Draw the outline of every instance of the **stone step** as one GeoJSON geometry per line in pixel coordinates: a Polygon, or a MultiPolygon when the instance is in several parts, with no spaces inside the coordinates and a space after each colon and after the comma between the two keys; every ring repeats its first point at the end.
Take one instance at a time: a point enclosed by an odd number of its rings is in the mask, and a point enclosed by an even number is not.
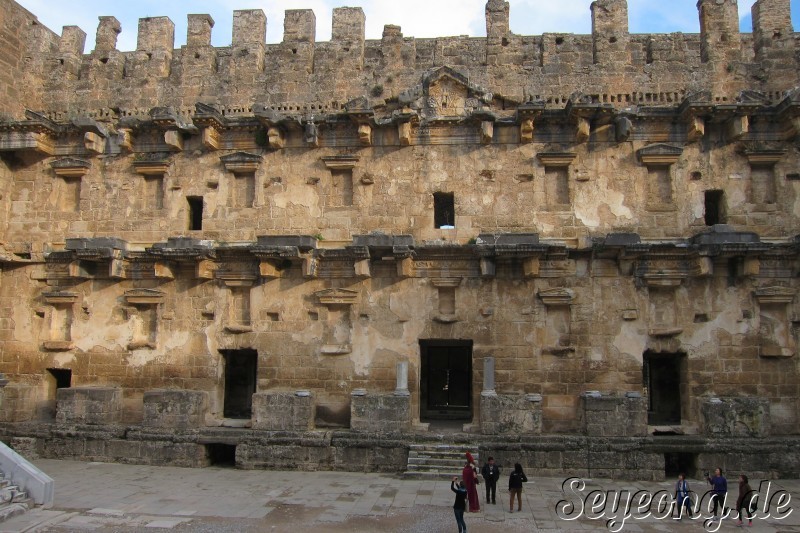
{"type": "Polygon", "coordinates": [[[464,461],[460,459],[448,458],[420,457],[408,457],[408,465],[429,465],[461,469],[465,465],[464,461]]]}
{"type": "Polygon", "coordinates": [[[469,444],[414,444],[410,446],[406,472],[402,476],[408,479],[450,480],[454,477],[460,477],[465,463],[466,452],[470,452],[478,466],[481,456],[475,451],[476,447],[469,444]]]}

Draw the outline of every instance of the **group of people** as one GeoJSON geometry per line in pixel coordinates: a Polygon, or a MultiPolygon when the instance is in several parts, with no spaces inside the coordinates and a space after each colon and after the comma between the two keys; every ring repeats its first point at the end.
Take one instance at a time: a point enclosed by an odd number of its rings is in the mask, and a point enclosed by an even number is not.
{"type": "MultiPolygon", "coordinates": [[[[467,533],[467,528],[464,519],[464,514],[468,508],[469,512],[480,512],[480,502],[477,487],[480,483],[479,472],[471,454],[466,452],[466,463],[462,471],[461,482],[458,477],[454,477],[451,482],[451,490],[456,494],[453,508],[460,533],[467,533]]],[[[496,465],[493,457],[488,457],[487,461],[479,471],[485,486],[485,496],[486,504],[496,504],[496,491],[497,483],[500,477],[500,466],[496,465]]],[[[513,512],[515,497],[517,501],[517,512],[521,511],[522,505],[522,484],[528,481],[521,465],[516,463],[513,470],[509,476],[509,511],[513,512]]]]}
{"type": "MultiPolygon", "coordinates": [[[[705,478],[711,488],[712,521],[719,521],[718,511],[724,514],[724,504],[728,490],[727,480],[723,475],[721,468],[716,468],[712,477],[705,473],[705,478]]],[[[739,477],[738,497],[736,503],[736,508],[738,519],[737,525],[741,527],[746,513],[748,521],[748,526],[752,526],[752,522],[754,502],[753,498],[754,494],[746,475],[742,474],[739,477]]],[[[680,473],[676,482],[675,493],[679,517],[682,518],[684,511],[689,518],[693,517],[692,507],[693,503],[689,486],[684,474],[680,473]]]]}

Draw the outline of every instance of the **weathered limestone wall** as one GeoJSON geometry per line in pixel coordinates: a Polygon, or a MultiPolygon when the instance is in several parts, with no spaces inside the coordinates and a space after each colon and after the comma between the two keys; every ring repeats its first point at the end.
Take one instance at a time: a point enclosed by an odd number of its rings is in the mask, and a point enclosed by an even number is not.
{"type": "Polygon", "coordinates": [[[310,10],[290,10],[284,24],[283,43],[265,44],[266,18],[260,10],[235,11],[232,46],[213,48],[209,43],[214,21],[203,15],[191,15],[186,45],[175,50],[172,22],[160,16],[141,20],[136,51],[120,52],[115,49],[119,23],[112,17],[101,17],[96,50],[77,58],[73,29],[65,30],[59,43],[38,50],[49,63],[43,100],[24,102],[26,107],[64,114],[79,107],[98,117],[114,108],[129,113],[146,112],[154,101],[184,109],[199,101],[217,104],[232,114],[255,103],[328,112],[356,96],[368,96],[373,104],[393,100],[425,71],[444,64],[465,68],[471,80],[498,95],[517,102],[542,99],[552,103],[564,102],[576,89],[619,104],[663,102],[672,95],[704,90],[729,99],[744,88],[780,92],[794,86],[790,79],[760,74],[766,65],[789,72],[797,63],[788,14],[788,0],[762,0],[754,5],[754,36],[739,34],[735,3],[700,2],[701,34],[629,35],[625,0],[597,2],[592,12],[593,35],[553,34],[518,36],[508,31],[510,15],[507,2],[488,2],[486,10],[487,38],[446,37],[426,40],[403,36],[399,27],[388,25],[382,40],[364,40],[364,13],[358,8],[334,9],[332,41],[316,43],[314,39],[315,17],[310,10]]]}
{"type": "MultiPolygon", "coordinates": [[[[0,114],[8,116],[20,117],[25,109],[44,109],[41,88],[42,73],[45,65],[59,48],[59,36],[40,24],[35,16],[12,0],[1,0],[0,5],[0,114]]],[[[75,40],[72,30],[66,28],[60,42],[64,43],[75,40]]]]}
{"type": "Polygon", "coordinates": [[[330,170],[321,165],[322,158],[338,155],[338,149],[287,149],[276,151],[249,148],[261,161],[255,172],[252,207],[236,204],[236,175],[223,169],[218,153],[201,153],[201,139],[195,135],[186,142],[183,153],[169,157],[163,177],[163,201],[156,205],[147,178],[131,168],[136,156],[90,159],[86,174],[77,180],[79,191],[65,189],[65,179],[53,174],[50,161],[41,161],[17,170],[9,198],[15,216],[9,222],[5,241],[14,250],[27,248],[39,257],[46,243],[59,243],[70,237],[116,237],[135,243],[155,243],[169,236],[187,234],[222,241],[255,241],[258,235],[292,233],[322,236],[327,241],[350,241],[352,236],[377,231],[413,235],[417,241],[441,240],[464,243],[482,233],[519,232],[536,228],[543,236],[560,239],[575,239],[615,232],[637,231],[645,239],[676,238],[704,230],[704,192],[722,189],[728,224],[756,232],[763,238],[787,237],[796,233],[800,154],[792,147],[770,168],[775,197],[769,206],[757,204],[751,189],[753,171],[737,144],[716,144],[712,151],[697,143],[686,146],[670,170],[670,198],[653,197],[653,175],[637,159],[637,153],[649,143],[644,138],[618,144],[598,141],[570,148],[575,161],[567,167],[569,205],[553,200],[545,165],[539,157],[551,145],[547,140],[521,145],[362,148],[352,172],[352,199],[347,201],[330,170]],[[455,191],[455,230],[434,229],[433,192],[455,191]],[[188,231],[188,195],[204,198],[203,233],[188,231]],[[62,204],[67,195],[80,195],[80,203],[74,208],[62,204]]]}

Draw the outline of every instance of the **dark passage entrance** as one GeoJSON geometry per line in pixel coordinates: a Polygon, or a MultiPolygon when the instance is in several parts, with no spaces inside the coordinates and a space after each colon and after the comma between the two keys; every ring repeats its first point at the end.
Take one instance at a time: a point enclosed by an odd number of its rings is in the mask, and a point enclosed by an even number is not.
{"type": "Polygon", "coordinates": [[[673,478],[678,476],[678,474],[684,473],[687,478],[696,477],[697,473],[696,461],[697,455],[692,453],[675,452],[673,453],[665,453],[665,476],[668,478],[673,478]]]}
{"type": "Polygon", "coordinates": [[[684,359],[683,354],[667,354],[648,352],[644,353],[643,375],[643,382],[647,388],[649,401],[648,412],[648,425],[680,424],[684,380],[682,379],[684,359]]]}
{"type": "Polygon", "coordinates": [[[257,351],[252,349],[243,349],[241,350],[221,350],[225,363],[225,383],[223,416],[227,418],[246,419],[251,417],[252,411],[252,396],[256,390],[257,351]]]}
{"type": "Polygon", "coordinates": [[[425,420],[468,420],[472,418],[471,399],[472,365],[472,340],[420,340],[421,358],[421,374],[420,378],[421,400],[421,408],[420,419],[425,420]]]}

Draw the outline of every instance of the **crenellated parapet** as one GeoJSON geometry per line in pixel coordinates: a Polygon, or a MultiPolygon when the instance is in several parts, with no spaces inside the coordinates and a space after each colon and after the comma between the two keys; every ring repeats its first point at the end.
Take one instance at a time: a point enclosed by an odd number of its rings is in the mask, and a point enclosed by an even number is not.
{"type": "MultiPolygon", "coordinates": [[[[183,106],[188,102],[210,102],[222,108],[246,109],[256,103],[279,107],[340,105],[362,95],[374,106],[391,105],[412,82],[428,71],[445,66],[456,66],[488,91],[516,102],[535,101],[562,103],[575,92],[608,95],[608,102],[620,107],[640,103],[638,96],[710,91],[714,102],[733,99],[741,90],[756,89],[766,93],[782,93],[799,84],[796,49],[787,0],[758,0],[753,7],[753,35],[740,33],[736,1],[700,0],[697,5],[701,30],[699,34],[630,34],[628,28],[628,4],[626,0],[596,0],[591,7],[592,35],[546,33],[540,36],[520,36],[510,32],[510,6],[506,0],[490,0],[485,4],[486,38],[452,37],[421,39],[405,36],[399,26],[386,25],[381,40],[365,39],[365,14],[360,8],[335,8],[331,39],[328,43],[315,41],[316,19],[312,10],[288,10],[285,17],[283,42],[272,44],[265,43],[267,20],[263,10],[235,11],[231,47],[210,46],[214,21],[207,15],[189,15],[186,46],[174,49],[174,24],[166,17],[151,17],[140,20],[136,51],[117,51],[116,42],[121,26],[115,17],[100,17],[95,48],[89,55],[80,53],[85,36],[80,28],[65,26],[54,58],[42,58],[46,110],[61,111],[87,105],[98,109],[126,107],[159,98],[161,105],[183,106]],[[221,91],[220,87],[236,87],[234,91],[221,91]]],[[[670,103],[659,98],[653,105],[670,103]]]]}

